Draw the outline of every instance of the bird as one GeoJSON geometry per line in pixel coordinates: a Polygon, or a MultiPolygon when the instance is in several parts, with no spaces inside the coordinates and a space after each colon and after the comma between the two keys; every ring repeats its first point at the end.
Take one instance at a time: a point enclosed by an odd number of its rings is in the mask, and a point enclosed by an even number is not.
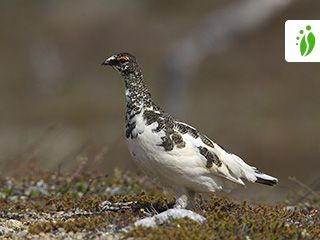
{"type": "Polygon", "coordinates": [[[166,112],[156,104],[154,102],[144,80],[144,75],[134,55],[124,52],[123,53],[115,54],[103,61],[102,65],[110,66],[120,73],[124,81],[125,87],[126,110],[125,119],[125,135],[127,139],[128,147],[133,160],[140,169],[148,176],[156,180],[163,187],[171,192],[175,198],[175,203],[173,207],[182,209],[187,208],[192,210],[195,206],[195,199],[196,193],[212,193],[221,191],[228,192],[238,185],[245,185],[245,182],[259,183],[272,186],[278,183],[278,179],[269,175],[262,173],[255,167],[251,166],[246,163],[238,156],[229,152],[206,136],[190,125],[176,119],[166,112]]]}

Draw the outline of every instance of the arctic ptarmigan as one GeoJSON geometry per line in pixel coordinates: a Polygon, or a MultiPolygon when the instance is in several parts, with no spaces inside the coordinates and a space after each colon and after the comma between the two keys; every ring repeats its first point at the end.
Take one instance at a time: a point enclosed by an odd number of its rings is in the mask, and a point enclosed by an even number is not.
{"type": "Polygon", "coordinates": [[[239,157],[225,150],[206,136],[198,131],[193,127],[177,120],[157,106],[153,101],[149,92],[144,82],[143,74],[134,56],[128,53],[119,53],[108,58],[102,63],[112,67],[120,73],[124,80],[125,84],[126,108],[126,137],[128,142],[129,150],[135,162],[147,175],[158,180],[162,185],[173,193],[176,199],[175,208],[192,208],[194,204],[195,192],[214,192],[223,190],[227,191],[237,184],[244,185],[244,180],[269,185],[275,185],[278,181],[276,178],[260,172],[254,167],[247,164],[239,157]]]}

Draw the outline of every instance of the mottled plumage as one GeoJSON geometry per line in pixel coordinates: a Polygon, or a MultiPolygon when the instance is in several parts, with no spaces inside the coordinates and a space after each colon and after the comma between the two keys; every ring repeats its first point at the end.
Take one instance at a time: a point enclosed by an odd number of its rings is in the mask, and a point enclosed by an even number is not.
{"type": "Polygon", "coordinates": [[[171,190],[174,194],[176,198],[176,202],[175,207],[181,208],[192,207],[194,203],[194,197],[196,192],[212,192],[224,190],[227,191],[237,184],[245,185],[243,180],[270,185],[276,184],[278,180],[275,178],[260,172],[254,167],[250,166],[237,156],[226,151],[220,146],[188,124],[178,121],[160,108],[152,101],[151,96],[144,82],[143,75],[141,70],[134,56],[128,53],[122,53],[111,56],[102,64],[111,66],[121,74],[125,81],[126,111],[126,135],[130,152],[134,160],[141,169],[149,176],[156,179],[165,187],[171,190]]]}

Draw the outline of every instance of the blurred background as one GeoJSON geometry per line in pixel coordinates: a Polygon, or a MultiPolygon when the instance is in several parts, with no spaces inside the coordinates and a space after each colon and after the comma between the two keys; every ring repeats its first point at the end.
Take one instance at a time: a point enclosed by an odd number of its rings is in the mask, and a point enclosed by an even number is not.
{"type": "Polygon", "coordinates": [[[156,102],[174,116],[193,125],[226,148],[242,157],[247,162],[272,175],[279,177],[281,183],[275,188],[249,186],[247,190],[236,191],[238,197],[252,196],[257,200],[281,200],[292,190],[299,187],[287,178],[292,176],[311,187],[319,179],[320,161],[320,69],[318,64],[306,63],[286,63],[284,59],[284,24],[287,19],[319,19],[320,1],[268,0],[264,1],[248,0],[204,0],[200,2],[172,1],[131,1],[127,0],[109,1],[96,0],[60,1],[0,1],[0,9],[0,170],[2,176],[30,173],[36,169],[55,171],[75,171],[80,168],[93,174],[111,174],[115,167],[125,171],[135,169],[127,150],[124,132],[124,84],[116,72],[109,68],[102,67],[101,62],[112,54],[124,51],[132,53],[137,57],[143,69],[146,80],[156,102]]]}

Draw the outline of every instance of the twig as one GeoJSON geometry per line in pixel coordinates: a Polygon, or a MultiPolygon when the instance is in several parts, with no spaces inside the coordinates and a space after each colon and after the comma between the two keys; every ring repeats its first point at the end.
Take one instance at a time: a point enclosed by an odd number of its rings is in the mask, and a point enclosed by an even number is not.
{"type": "MultiPolygon", "coordinates": [[[[320,194],[315,191],[307,185],[302,182],[295,177],[288,177],[289,180],[297,184],[301,187],[303,188],[316,197],[316,198],[320,198],[320,194]]],[[[309,195],[303,195],[305,196],[298,201],[298,202],[302,200],[307,196],[309,195]]]]}
{"type": "Polygon", "coordinates": [[[84,168],[88,161],[88,158],[86,157],[79,157],[79,164],[76,170],[72,176],[71,175],[70,182],[71,182],[76,178],[81,175],[81,174],[84,170],[84,168]]]}

